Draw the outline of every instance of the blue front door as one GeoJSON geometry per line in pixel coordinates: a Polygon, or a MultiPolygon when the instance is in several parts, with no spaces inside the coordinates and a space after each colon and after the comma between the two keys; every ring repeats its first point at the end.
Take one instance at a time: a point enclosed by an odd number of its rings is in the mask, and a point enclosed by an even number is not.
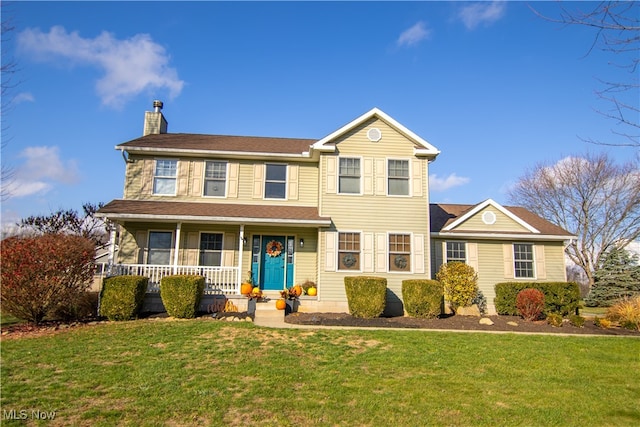
{"type": "Polygon", "coordinates": [[[263,256],[261,284],[262,289],[267,290],[281,290],[284,288],[285,268],[285,257],[287,252],[285,244],[285,236],[263,236],[263,256]]]}

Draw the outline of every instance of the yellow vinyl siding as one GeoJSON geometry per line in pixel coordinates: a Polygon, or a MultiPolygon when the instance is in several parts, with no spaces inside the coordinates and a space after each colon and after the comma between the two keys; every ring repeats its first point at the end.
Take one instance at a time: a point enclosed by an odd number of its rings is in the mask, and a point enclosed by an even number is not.
{"type": "Polygon", "coordinates": [[[531,232],[529,230],[498,210],[490,206],[478,212],[466,221],[455,228],[458,231],[487,231],[498,232],[496,231],[505,232],[531,232]],[[483,213],[489,211],[494,213],[496,217],[496,222],[493,224],[485,224],[482,219],[483,213]]]}

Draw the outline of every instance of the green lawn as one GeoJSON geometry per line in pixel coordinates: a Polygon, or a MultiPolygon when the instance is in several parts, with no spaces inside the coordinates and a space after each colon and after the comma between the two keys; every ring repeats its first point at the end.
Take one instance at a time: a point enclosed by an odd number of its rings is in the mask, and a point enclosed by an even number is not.
{"type": "Polygon", "coordinates": [[[235,426],[256,425],[279,426],[422,426],[426,425],[497,426],[604,426],[640,425],[640,339],[613,337],[576,337],[410,331],[266,329],[247,323],[229,323],[202,319],[185,321],[145,320],[83,327],[47,337],[2,340],[2,426],[25,424],[6,419],[22,410],[33,425],[111,426],[116,425],[147,426],[235,426]],[[53,422],[32,420],[33,411],[56,412],[53,422]]]}

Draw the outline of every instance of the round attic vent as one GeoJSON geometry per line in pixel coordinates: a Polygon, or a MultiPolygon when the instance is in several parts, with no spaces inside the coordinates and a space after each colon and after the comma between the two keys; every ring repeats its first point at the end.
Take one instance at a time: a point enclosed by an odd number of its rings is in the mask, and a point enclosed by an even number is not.
{"type": "Polygon", "coordinates": [[[378,142],[381,138],[382,135],[380,130],[377,128],[372,128],[367,131],[367,135],[368,139],[372,142],[378,142]]]}
{"type": "Polygon", "coordinates": [[[497,218],[496,217],[495,213],[491,211],[487,211],[483,213],[482,218],[483,222],[488,225],[491,225],[495,223],[497,218]]]}

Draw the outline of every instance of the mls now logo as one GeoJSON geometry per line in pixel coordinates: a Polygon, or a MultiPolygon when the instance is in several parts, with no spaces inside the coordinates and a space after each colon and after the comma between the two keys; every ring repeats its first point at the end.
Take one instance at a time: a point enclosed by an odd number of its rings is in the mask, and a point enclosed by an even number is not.
{"type": "Polygon", "coordinates": [[[49,411],[33,410],[29,411],[25,410],[19,410],[14,409],[10,410],[3,410],[2,415],[3,419],[8,420],[25,420],[29,419],[40,420],[53,420],[56,415],[56,411],[49,411]]]}

